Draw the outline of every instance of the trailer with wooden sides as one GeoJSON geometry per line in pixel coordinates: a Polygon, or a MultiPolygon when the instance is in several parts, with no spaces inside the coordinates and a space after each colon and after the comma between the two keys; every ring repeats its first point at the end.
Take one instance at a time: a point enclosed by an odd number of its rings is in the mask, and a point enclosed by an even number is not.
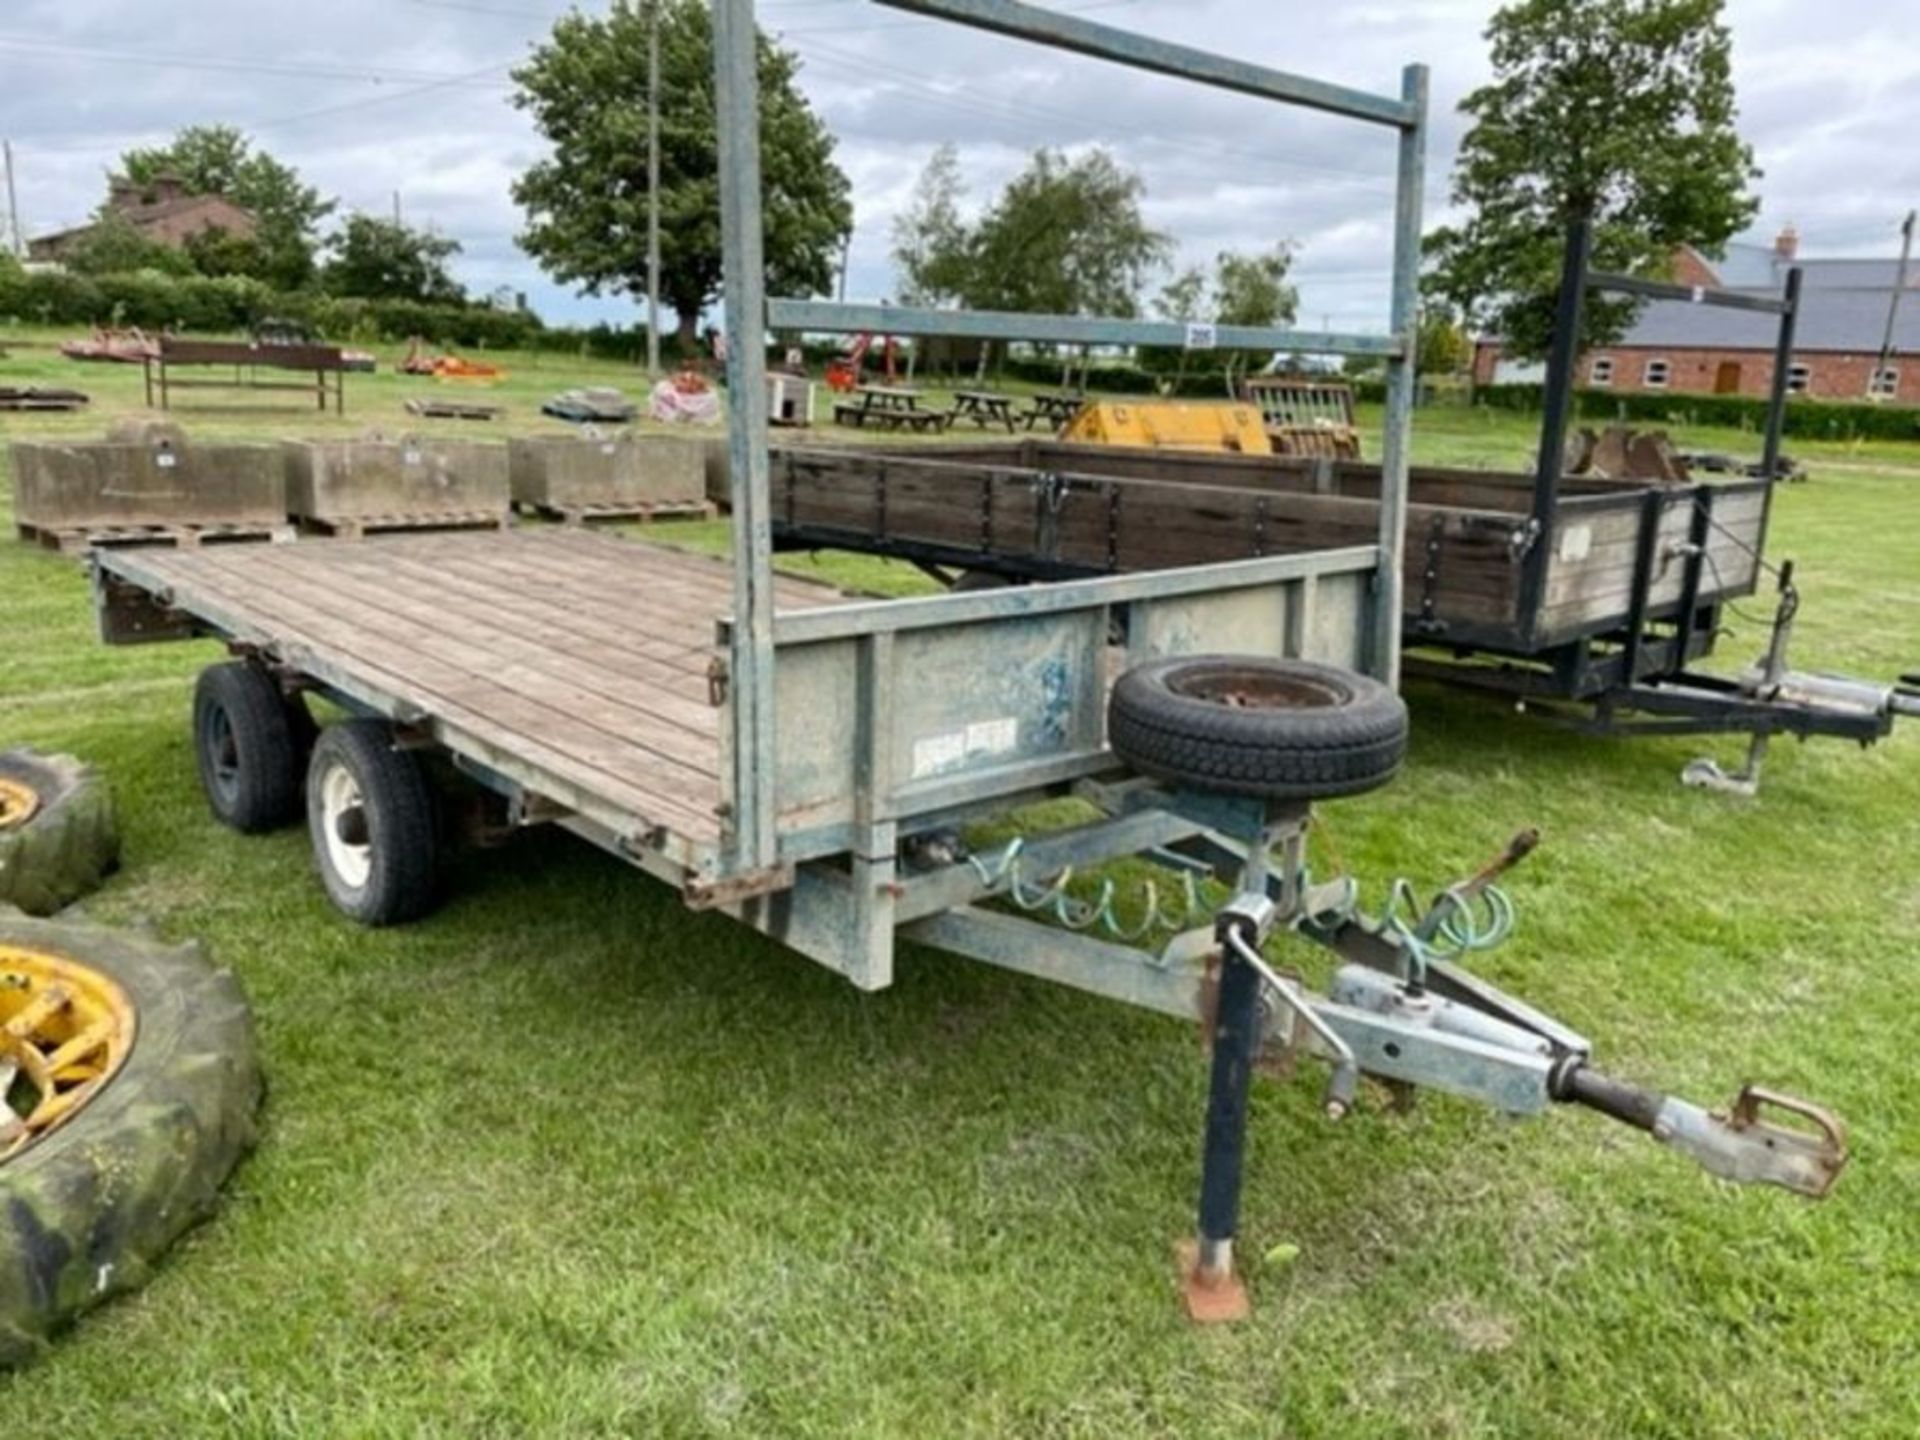
{"type": "MultiPolygon", "coordinates": [[[[1692,667],[1713,650],[1727,605],[1756,593],[1765,577],[1771,478],[1663,485],[1593,476],[1558,477],[1554,505],[1541,516],[1534,476],[1452,468],[1411,468],[1399,592],[1409,670],[1457,683],[1496,688],[1539,702],[1588,706],[1599,729],[1824,733],[1867,742],[1881,737],[1914,700],[1894,687],[1774,685],[1772,694],[1699,674],[1692,667]]],[[[1029,441],[961,448],[785,449],[772,458],[775,543],[785,548],[842,548],[1014,580],[1135,572],[1302,551],[1354,541],[1377,525],[1383,487],[1381,466],[1326,457],[1235,456],[1029,441]]]]}
{"type": "MultiPolygon", "coordinates": [[[[768,331],[888,330],[860,307],[765,299],[752,0],[713,0],[731,425],[731,564],[572,528],[423,534],[188,552],[115,551],[96,558],[95,590],[103,636],[118,644],[214,635],[235,657],[202,673],[194,691],[194,749],[211,809],[241,831],[305,819],[322,882],[336,907],[368,925],[422,917],[434,898],[440,798],[423,756],[444,756],[463,796],[489,796],[494,827],[560,826],[675,888],[691,908],[718,910],[873,991],[893,982],[903,938],[1200,1024],[1212,1048],[1196,1235],[1182,1290],[1196,1318],[1231,1319],[1246,1307],[1233,1262],[1250,1082],[1258,1056],[1326,1061],[1328,1118],[1348,1114],[1363,1075],[1466,1097],[1516,1115],[1574,1103],[1612,1115],[1723,1176],[1824,1195],[1847,1160],[1843,1128],[1816,1106],[1749,1086],[1723,1115],[1602,1074],[1583,1036],[1474,976],[1459,962],[1511,928],[1497,877],[1531,849],[1530,837],[1414,915],[1397,899],[1370,915],[1350,879],[1310,883],[1303,844],[1314,800],[1364,792],[1391,779],[1407,743],[1397,672],[1426,78],[1409,66],[1399,96],[1369,95],[1209,55],[1010,0],[887,0],[901,8],[1370,122],[1394,136],[1401,159],[1390,335],[1223,329],[1223,345],[1383,358],[1391,396],[1378,498],[1282,552],[905,600],[861,601],[773,573],[770,541],[785,481],[769,459],[762,335],[768,331]],[[1325,994],[1269,963],[1265,948],[1295,935],[1330,948],[1338,961],[1325,994]],[[1158,876],[1150,886],[1069,883],[1120,858],[1158,876]],[[325,695],[349,717],[316,729],[307,695],[325,695]],[[1066,796],[1083,801],[1083,819],[1032,803],[1066,796]]],[[[1157,322],[888,310],[904,329],[938,323],[963,336],[1068,343],[1167,343],[1157,322]]],[[[986,490],[1010,507],[1027,479],[986,490]]]]}

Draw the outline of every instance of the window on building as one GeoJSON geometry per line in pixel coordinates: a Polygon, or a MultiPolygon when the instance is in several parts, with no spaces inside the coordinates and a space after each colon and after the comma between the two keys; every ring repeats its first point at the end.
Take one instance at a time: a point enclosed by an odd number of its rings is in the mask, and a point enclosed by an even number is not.
{"type": "Polygon", "coordinates": [[[1899,370],[1894,367],[1876,368],[1873,373],[1868,392],[1873,398],[1892,398],[1897,395],[1899,380],[1899,370]]]}
{"type": "Polygon", "coordinates": [[[1594,387],[1605,387],[1612,384],[1614,377],[1614,360],[1608,356],[1597,356],[1590,361],[1589,382],[1594,387]]]}
{"type": "Polygon", "coordinates": [[[1786,389],[1788,393],[1798,395],[1808,393],[1811,379],[1811,368],[1805,363],[1794,363],[1789,366],[1787,376],[1786,389]]]}
{"type": "Polygon", "coordinates": [[[1655,389],[1667,388],[1670,377],[1670,364],[1666,358],[1655,358],[1647,360],[1644,371],[1643,382],[1646,388],[1655,389]]]}

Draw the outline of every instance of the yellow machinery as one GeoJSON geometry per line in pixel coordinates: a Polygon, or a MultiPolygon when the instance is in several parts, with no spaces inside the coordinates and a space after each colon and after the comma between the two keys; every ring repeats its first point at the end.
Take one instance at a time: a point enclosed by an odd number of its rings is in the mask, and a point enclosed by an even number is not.
{"type": "Polygon", "coordinates": [[[1082,406],[1059,438],[1065,441],[1118,446],[1267,455],[1273,452],[1258,406],[1233,402],[1202,402],[1152,399],[1141,401],[1093,400],[1082,406]]]}

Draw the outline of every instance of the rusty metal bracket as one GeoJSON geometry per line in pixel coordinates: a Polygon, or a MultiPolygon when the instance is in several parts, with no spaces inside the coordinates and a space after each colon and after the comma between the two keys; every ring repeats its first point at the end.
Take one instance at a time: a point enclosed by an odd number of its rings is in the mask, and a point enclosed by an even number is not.
{"type": "Polygon", "coordinates": [[[681,889],[687,907],[696,911],[717,909],[740,901],[789,890],[795,882],[795,866],[790,862],[783,862],[773,866],[726,877],[690,876],[681,889]]]}

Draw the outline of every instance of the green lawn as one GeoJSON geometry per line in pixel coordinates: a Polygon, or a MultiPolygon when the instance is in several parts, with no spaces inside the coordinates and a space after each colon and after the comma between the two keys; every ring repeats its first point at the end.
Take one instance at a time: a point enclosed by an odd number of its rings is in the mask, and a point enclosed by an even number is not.
{"type": "MultiPolygon", "coordinates": [[[[359,1435],[1398,1435],[1911,1436],[1920,1430],[1920,1119],[1905,998],[1920,948],[1920,737],[1874,749],[1780,745],[1755,803],[1683,792],[1676,771],[1703,747],[1732,762],[1739,745],[1577,739],[1474,699],[1416,689],[1413,761],[1392,789],[1328,808],[1341,851],[1376,899],[1396,872],[1437,883],[1473,867],[1523,824],[1539,824],[1547,844],[1513,879],[1521,929],[1481,970],[1593,1035],[1607,1067],[1717,1104],[1749,1077],[1810,1093],[1849,1119],[1856,1161],[1828,1204],[1717,1183],[1643,1138],[1583,1111],[1517,1124],[1440,1097],[1398,1116],[1374,1100],[1338,1126],[1319,1118],[1317,1078],[1257,1087],[1243,1235],[1257,1315],[1239,1329],[1194,1330],[1177,1313],[1170,1245],[1190,1228],[1205,1070],[1193,1033],[1170,1022],[924,951],[906,952],[895,988],[869,997],[556,832],[458,862],[444,911],[407,930],[357,931],[327,909],[299,832],[245,839],[212,823],[192,778],[186,701],[211,644],[107,650],[93,640],[84,578],[70,560],[0,543],[0,740],[79,751],[110,773],[123,811],[127,864],[85,913],[206,940],[251,991],[270,1081],[263,1144],[233,1179],[220,1217],[179,1246],[149,1287],[90,1316],[42,1363],[0,1384],[9,1433],[359,1435]]],[[[1920,456],[1802,446],[1815,481],[1780,492],[1773,552],[1802,562],[1801,664],[1885,675],[1920,663],[1920,456]]],[[[1515,465],[1529,449],[1528,421],[1449,410],[1420,417],[1417,457],[1515,465]]],[[[195,420],[196,433],[313,433],[397,425],[410,381],[352,377],[345,423],[293,415],[195,420]]],[[[527,428],[541,394],[631,372],[510,356],[509,423],[464,434],[527,428]]],[[[0,373],[92,387],[108,413],[130,402],[138,373],[83,370],[19,349],[0,373]]],[[[0,418],[0,437],[97,431],[102,413],[79,420],[0,418]]],[[[883,564],[828,564],[863,584],[906,584],[883,564]]],[[[1729,657],[1759,649],[1762,631],[1737,620],[1729,657]]],[[[718,525],[660,531],[712,545],[718,525]]],[[[1286,958],[1324,975],[1319,954],[1293,946],[1286,958]]]]}

